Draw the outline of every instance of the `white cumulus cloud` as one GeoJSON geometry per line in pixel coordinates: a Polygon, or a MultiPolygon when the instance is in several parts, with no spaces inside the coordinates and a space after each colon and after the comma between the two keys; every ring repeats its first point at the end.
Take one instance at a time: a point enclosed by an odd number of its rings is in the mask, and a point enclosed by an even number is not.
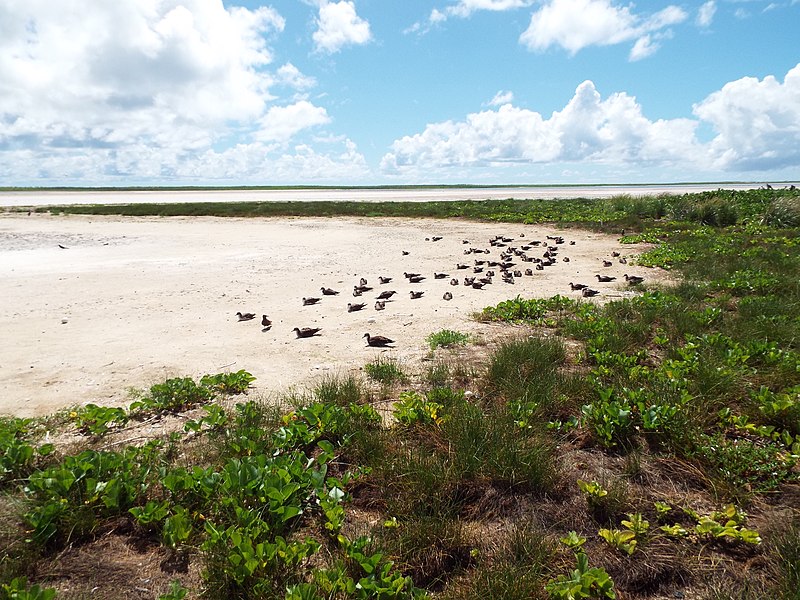
{"type": "Polygon", "coordinates": [[[268,141],[285,142],[301,131],[308,128],[329,123],[330,119],[325,109],[314,105],[305,99],[287,106],[272,106],[259,121],[260,128],[254,137],[261,141],[268,141]]]}
{"type": "Polygon", "coordinates": [[[693,107],[693,112],[698,118],[710,123],[717,134],[710,144],[715,159],[720,167],[729,170],[760,170],[791,166],[800,166],[800,63],[786,73],[783,83],[771,75],[761,80],[754,77],[747,77],[728,83],[693,107]]]}
{"type": "Polygon", "coordinates": [[[404,31],[404,33],[427,33],[432,27],[445,21],[450,17],[467,18],[476,12],[481,11],[502,12],[526,7],[532,5],[535,0],[457,0],[459,1],[441,9],[437,8],[432,9],[427,21],[415,23],[404,31]]]}
{"type": "Polygon", "coordinates": [[[171,120],[198,122],[244,118],[258,114],[266,101],[270,77],[261,69],[273,60],[263,36],[283,30],[284,20],[276,11],[265,7],[253,11],[237,8],[226,10],[220,1],[189,0],[180,4],[129,0],[99,4],[88,11],[83,3],[73,0],[54,3],[41,0],[12,4],[2,15],[11,34],[0,37],[0,110],[7,120],[23,118],[31,134],[48,136],[51,131],[92,137],[93,128],[117,130],[121,112],[135,115],[124,127],[155,131],[171,120]]]}
{"type": "Polygon", "coordinates": [[[711,25],[717,9],[715,0],[709,0],[700,6],[696,19],[696,24],[701,27],[708,27],[711,25]]]}
{"type": "Polygon", "coordinates": [[[495,95],[488,103],[489,105],[494,106],[498,106],[512,102],[514,98],[513,92],[500,90],[495,95]]]}
{"type": "Polygon", "coordinates": [[[316,80],[312,77],[304,75],[298,68],[291,63],[286,63],[277,70],[276,75],[277,81],[283,84],[298,90],[306,90],[312,88],[316,85],[316,80]]]}
{"type": "Polygon", "coordinates": [[[625,163],[630,161],[655,164],[681,161],[700,152],[694,133],[696,122],[686,119],[653,122],[644,117],[635,99],[622,92],[603,99],[591,81],[586,81],[577,88],[573,97],[563,109],[546,118],[536,112],[506,104],[497,109],[471,114],[463,121],[431,124],[421,133],[396,140],[381,162],[386,173],[415,172],[422,168],[444,169],[468,166],[482,167],[526,163],[532,164],[565,161],[591,161],[605,163],[625,163]]]}
{"type": "Polygon", "coordinates": [[[331,54],[339,52],[346,45],[363,45],[372,40],[372,36],[369,22],[358,16],[354,2],[347,0],[342,0],[338,2],[325,2],[320,5],[317,23],[318,29],[312,35],[317,51],[331,54]]]}
{"type": "Polygon", "coordinates": [[[3,18],[18,23],[8,29],[15,34],[0,38],[0,135],[0,139],[11,144],[16,137],[34,136],[43,144],[100,144],[130,141],[145,137],[158,139],[167,128],[202,127],[258,116],[268,100],[272,76],[263,69],[273,60],[264,36],[283,30],[284,20],[271,8],[225,10],[221,2],[197,0],[177,4],[130,0],[97,4],[88,15],[83,4],[75,0],[53,3],[42,0],[32,0],[7,9],[3,18]]]}
{"type": "Polygon", "coordinates": [[[747,77],[731,82],[693,106],[694,118],[649,120],[634,97],[621,91],[603,98],[590,80],[583,82],[563,109],[546,118],[537,112],[505,104],[496,109],[470,114],[463,120],[429,124],[422,132],[397,139],[382,159],[381,167],[385,174],[434,180],[462,170],[544,164],[602,165],[607,169],[617,168],[623,178],[625,171],[656,167],[675,173],[758,173],[800,167],[800,68],[800,64],[788,71],[782,83],[772,75],[761,79],[747,77]],[[714,131],[714,138],[703,144],[696,133],[703,124],[714,131]]]}
{"type": "Polygon", "coordinates": [[[175,174],[181,180],[207,181],[212,183],[245,182],[255,184],[306,184],[310,182],[321,184],[335,184],[344,181],[360,182],[367,181],[371,173],[363,155],[357,151],[355,143],[348,139],[338,141],[338,145],[325,151],[302,144],[281,150],[271,145],[258,142],[238,145],[221,151],[209,149],[190,162],[181,162],[175,174]]]}
{"type": "Polygon", "coordinates": [[[271,42],[284,31],[285,21],[275,9],[264,6],[254,9],[223,6],[222,0],[118,0],[93,4],[90,12],[80,0],[28,0],[2,4],[0,23],[0,179],[35,185],[174,182],[185,176],[210,181],[229,179],[234,183],[238,174],[254,180],[275,172],[275,164],[303,163],[310,173],[321,173],[334,163],[342,173],[348,170],[340,164],[348,155],[358,158],[355,150],[323,152],[287,151],[291,143],[312,129],[323,127],[331,120],[325,109],[304,99],[278,98],[272,90],[285,85],[293,93],[311,88],[317,83],[289,62],[275,69],[271,42]],[[235,137],[241,144],[225,149],[235,137]],[[309,164],[316,160],[321,166],[314,170],[309,164]]]}
{"type": "Polygon", "coordinates": [[[646,58],[655,53],[660,47],[663,40],[672,38],[671,30],[666,30],[651,34],[647,34],[637,39],[629,53],[629,61],[634,62],[646,58]]]}
{"type": "Polygon", "coordinates": [[[533,2],[530,0],[460,0],[460,1],[446,8],[444,12],[448,15],[456,16],[464,18],[469,16],[473,13],[479,11],[492,11],[497,12],[510,10],[530,6],[533,2]]]}
{"type": "Polygon", "coordinates": [[[601,46],[612,45],[634,41],[634,47],[630,56],[631,60],[637,60],[649,55],[657,49],[656,39],[666,33],[668,27],[685,21],[689,15],[678,6],[671,5],[649,16],[634,14],[630,5],[617,5],[611,0],[547,0],[531,17],[529,27],[520,37],[520,42],[532,51],[543,51],[553,46],[560,46],[572,55],[589,46],[597,45],[601,46]]]}
{"type": "Polygon", "coordinates": [[[653,38],[649,35],[644,35],[636,40],[629,54],[629,59],[632,61],[640,60],[653,54],[658,48],[658,44],[653,42],[653,38]]]}

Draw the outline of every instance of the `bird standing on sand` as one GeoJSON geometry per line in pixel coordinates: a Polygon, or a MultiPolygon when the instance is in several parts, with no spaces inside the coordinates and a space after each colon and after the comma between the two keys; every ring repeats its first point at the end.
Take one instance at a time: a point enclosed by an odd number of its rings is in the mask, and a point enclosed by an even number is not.
{"type": "Polygon", "coordinates": [[[292,331],[296,333],[296,338],[306,338],[314,336],[322,329],[320,328],[307,328],[309,327],[299,328],[295,327],[292,331]]]}
{"type": "Polygon", "coordinates": [[[390,344],[394,343],[394,340],[379,335],[371,337],[369,333],[365,333],[363,337],[367,338],[367,345],[373,347],[386,347],[390,344]]]}
{"type": "Polygon", "coordinates": [[[236,314],[240,322],[243,321],[248,321],[254,319],[256,315],[253,313],[245,313],[237,312],[236,314]]]}
{"type": "Polygon", "coordinates": [[[321,298],[311,297],[303,297],[302,301],[304,306],[313,305],[319,302],[321,298]]]}

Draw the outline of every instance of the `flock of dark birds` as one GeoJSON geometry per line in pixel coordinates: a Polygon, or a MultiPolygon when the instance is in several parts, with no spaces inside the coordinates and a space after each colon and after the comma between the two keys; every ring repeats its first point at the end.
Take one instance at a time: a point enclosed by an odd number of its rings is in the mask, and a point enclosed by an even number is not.
{"type": "MultiPolygon", "coordinates": [[[[560,250],[566,242],[562,236],[546,236],[545,240],[526,240],[523,233],[518,240],[500,235],[489,239],[489,248],[478,248],[470,244],[469,240],[463,240],[462,244],[471,246],[463,251],[463,255],[490,255],[493,249],[500,249],[497,260],[486,258],[474,258],[472,263],[459,263],[455,265],[455,270],[472,272],[470,276],[464,276],[462,280],[454,276],[450,280],[450,286],[462,285],[479,290],[494,283],[498,279],[507,284],[514,284],[516,279],[534,275],[534,270],[540,271],[557,264],[560,250]],[[530,263],[531,267],[523,268],[519,263],[530,263]],[[537,252],[541,252],[541,256],[532,256],[537,252]]],[[[392,347],[394,340],[384,336],[365,333],[362,337],[366,339],[367,347],[392,347]]],[[[331,288],[323,286],[319,297],[302,297],[302,306],[318,305],[325,296],[338,296],[340,292],[331,288]]],[[[383,290],[376,295],[374,307],[376,311],[385,310],[387,302],[392,302],[397,290],[383,290]]],[[[368,292],[375,291],[366,278],[362,277],[354,286],[352,294],[354,298],[361,298],[368,292]]],[[[293,327],[297,339],[318,336],[322,327],[293,327]]],[[[569,282],[572,291],[580,291],[583,297],[592,297],[601,293],[585,284],[569,282]]],[[[421,284],[427,277],[420,273],[403,272],[403,277],[411,284],[421,284]]],[[[347,304],[347,313],[360,311],[366,308],[367,302],[351,302],[347,304]]],[[[251,312],[236,312],[239,321],[254,321],[258,315],[251,312]]],[[[629,285],[639,285],[645,280],[641,277],[625,274],[624,278],[629,285]]],[[[261,320],[262,332],[271,330],[272,320],[264,313],[261,320]]],[[[614,282],[616,277],[599,274],[595,275],[599,284],[614,282]]],[[[419,299],[425,294],[425,290],[409,290],[410,299],[419,299]]],[[[380,286],[388,285],[393,281],[393,277],[378,276],[380,286]]],[[[452,276],[445,272],[433,272],[433,279],[446,279],[452,276]]],[[[611,253],[623,265],[628,261],[617,252],[611,253]]],[[[449,290],[442,295],[445,301],[452,300],[453,295],[449,290]]],[[[434,242],[441,241],[441,235],[424,239],[434,242]]],[[[611,267],[614,261],[602,260],[603,267],[611,267]]],[[[564,255],[560,261],[568,263],[570,258],[564,255]]],[[[409,252],[404,250],[402,255],[407,256],[409,252]]],[[[574,240],[567,245],[575,245],[574,240]]]]}

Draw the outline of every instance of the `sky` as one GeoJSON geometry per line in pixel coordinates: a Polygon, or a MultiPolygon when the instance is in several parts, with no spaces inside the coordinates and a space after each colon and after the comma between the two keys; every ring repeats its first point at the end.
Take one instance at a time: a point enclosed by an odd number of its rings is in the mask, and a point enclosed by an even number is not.
{"type": "Polygon", "coordinates": [[[129,0],[0,0],[0,186],[539,184],[648,183],[799,180],[800,176],[800,0],[715,0],[686,2],[591,0],[129,0]]]}

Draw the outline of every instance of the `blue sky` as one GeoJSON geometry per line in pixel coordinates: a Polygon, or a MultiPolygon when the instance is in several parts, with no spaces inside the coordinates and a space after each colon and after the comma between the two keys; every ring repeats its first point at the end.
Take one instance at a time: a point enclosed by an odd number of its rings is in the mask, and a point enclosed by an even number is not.
{"type": "Polygon", "coordinates": [[[472,183],[476,184],[627,183],[698,181],[771,181],[800,179],[800,1],[725,0],[627,3],[614,0],[287,0],[277,2],[201,0],[105,0],[88,4],[83,0],[0,0],[0,185],[219,185],[472,183]]]}

